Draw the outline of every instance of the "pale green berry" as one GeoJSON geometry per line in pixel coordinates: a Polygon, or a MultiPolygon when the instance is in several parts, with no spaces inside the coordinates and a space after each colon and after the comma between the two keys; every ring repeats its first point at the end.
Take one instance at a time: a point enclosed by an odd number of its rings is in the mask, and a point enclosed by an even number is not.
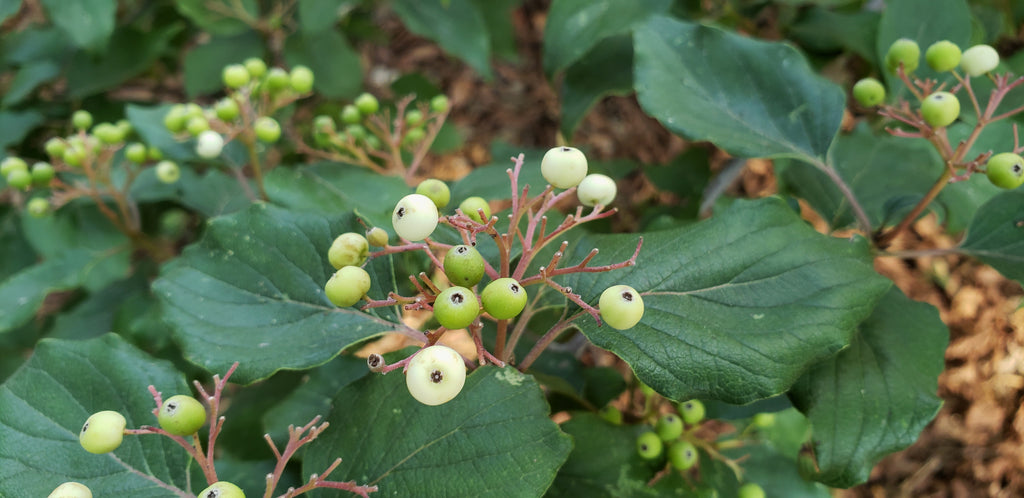
{"type": "Polygon", "coordinates": [[[680,415],[687,424],[694,425],[700,422],[704,419],[706,412],[705,407],[701,401],[694,399],[680,403],[678,407],[680,415]]]}
{"type": "Polygon", "coordinates": [[[352,232],[347,232],[336,237],[329,249],[328,254],[328,258],[331,264],[336,270],[346,266],[361,266],[367,259],[369,252],[369,244],[367,239],[363,235],[352,232]]]}
{"type": "Polygon", "coordinates": [[[614,180],[607,176],[602,174],[588,174],[580,183],[577,187],[577,196],[579,201],[586,206],[597,206],[595,205],[608,206],[614,199],[617,192],[617,186],[614,180]]]}
{"type": "Polygon", "coordinates": [[[406,382],[409,393],[419,402],[431,406],[443,404],[455,398],[465,385],[466,367],[461,355],[455,350],[443,345],[434,345],[425,348],[416,353],[410,361],[406,373],[406,382]]]}
{"type": "Polygon", "coordinates": [[[874,107],[884,102],[886,95],[886,91],[884,85],[878,80],[874,78],[863,78],[854,85],[852,90],[852,94],[855,100],[861,105],[865,107],[874,107]]]}
{"type": "Polygon", "coordinates": [[[93,494],[89,488],[83,484],[74,481],[62,483],[49,494],[47,498],[92,498],[93,494]]]}
{"type": "Polygon", "coordinates": [[[78,130],[88,130],[92,126],[93,120],[92,114],[84,110],[78,110],[73,113],[71,119],[73,127],[78,130]]]}
{"type": "Polygon", "coordinates": [[[1006,189],[1015,189],[1024,183],[1024,158],[1014,153],[1007,152],[994,155],[989,159],[986,165],[986,175],[992,184],[998,187],[1006,189]]]}
{"type": "Polygon", "coordinates": [[[668,450],[668,458],[671,466],[680,471],[685,471],[691,468],[697,463],[699,455],[695,446],[687,440],[676,440],[670,446],[668,450]]]}
{"type": "Polygon", "coordinates": [[[961,69],[970,76],[979,76],[993,70],[998,66],[1000,59],[998,52],[992,47],[988,45],[976,45],[969,48],[963,52],[960,62],[961,69]]]}
{"type": "Polygon", "coordinates": [[[155,172],[158,179],[163,183],[169,184],[177,182],[180,177],[180,170],[178,166],[175,162],[168,160],[163,160],[156,164],[155,172]]]}
{"type": "Polygon", "coordinates": [[[158,148],[154,146],[147,147],[147,156],[149,160],[159,161],[159,160],[163,159],[163,155],[162,151],[158,148]]]}
{"type": "Polygon", "coordinates": [[[349,104],[344,106],[342,110],[340,116],[343,123],[350,124],[359,124],[362,120],[362,115],[357,107],[351,104],[349,104]]]}
{"type": "Polygon", "coordinates": [[[443,181],[436,179],[428,179],[421,182],[416,189],[416,193],[424,195],[431,199],[439,210],[449,205],[451,195],[449,187],[443,181]]]}
{"type": "Polygon", "coordinates": [[[6,179],[9,186],[16,189],[26,189],[32,184],[32,177],[31,173],[23,169],[14,169],[7,174],[6,179]]]}
{"type": "Polygon", "coordinates": [[[141,143],[135,142],[126,146],[124,152],[125,158],[134,163],[139,164],[143,163],[147,161],[147,147],[141,143]]]}
{"type": "Polygon", "coordinates": [[[345,266],[335,272],[325,285],[325,294],[332,303],[339,307],[348,307],[353,305],[363,298],[369,290],[371,285],[371,278],[365,270],[357,266],[345,266]]]}
{"type": "Polygon", "coordinates": [[[449,101],[446,95],[441,94],[433,97],[430,102],[430,107],[433,112],[438,113],[443,113],[448,111],[449,107],[449,101]]]}
{"type": "Polygon", "coordinates": [[[412,241],[420,241],[430,236],[433,232],[437,225],[439,217],[436,205],[431,199],[421,194],[409,194],[401,199],[397,204],[393,212],[392,221],[394,230],[399,237],[412,241]]]}
{"type": "Polygon", "coordinates": [[[402,140],[402,144],[408,146],[412,146],[417,144],[423,141],[426,137],[426,131],[422,128],[416,127],[418,128],[411,128],[406,130],[405,135],[402,140]]]}
{"type": "Polygon", "coordinates": [[[367,130],[363,126],[356,124],[352,125],[345,126],[345,133],[351,136],[357,141],[361,140],[365,140],[367,136],[367,130]]]}
{"type": "Polygon", "coordinates": [[[176,395],[165,400],[158,412],[158,420],[160,427],[172,435],[183,436],[195,434],[206,422],[207,414],[205,407],[193,397],[185,395],[176,395]]]}
{"type": "Polygon", "coordinates": [[[134,132],[134,128],[130,121],[126,119],[119,119],[115,124],[121,132],[123,137],[127,137],[134,132]]]}
{"type": "Polygon", "coordinates": [[[243,64],[249,75],[253,78],[261,78],[266,74],[267,68],[266,64],[261,58],[253,57],[245,60],[243,64]]]}
{"type": "Polygon", "coordinates": [[[104,144],[111,145],[121,142],[124,138],[123,130],[115,125],[110,123],[99,123],[93,128],[92,133],[95,136],[104,144]]]}
{"type": "Polygon", "coordinates": [[[330,116],[324,115],[319,115],[314,118],[313,125],[314,132],[319,134],[328,135],[334,134],[337,130],[335,121],[330,116]]]}
{"type": "Polygon", "coordinates": [[[281,68],[275,67],[269,70],[266,76],[265,81],[266,87],[271,93],[275,93],[289,87],[290,83],[290,76],[288,72],[281,68]]]}
{"type": "Polygon", "coordinates": [[[7,156],[0,164],[0,176],[6,177],[15,170],[28,171],[28,164],[22,159],[15,156],[7,156]]]}
{"type": "Polygon", "coordinates": [[[766,498],[766,493],[760,486],[755,483],[747,483],[739,487],[737,497],[740,498],[766,498]]]}
{"type": "Polygon", "coordinates": [[[943,40],[934,43],[926,50],[925,55],[926,62],[934,71],[941,72],[949,71],[955,68],[960,64],[962,55],[961,49],[953,42],[947,40],[943,40]]]}
{"type": "Polygon", "coordinates": [[[644,305],[643,300],[639,293],[631,287],[626,285],[616,285],[606,289],[601,295],[599,301],[599,312],[604,323],[618,330],[628,329],[636,325],[644,315],[644,305]]]}
{"type": "Polygon", "coordinates": [[[636,442],[637,452],[643,459],[652,460],[660,457],[663,451],[663,441],[653,432],[649,431],[645,431],[638,436],[636,442]]]}
{"type": "Polygon", "coordinates": [[[573,147],[562,146],[564,147],[555,147],[546,152],[542,159],[541,166],[541,174],[547,182],[556,188],[567,189],[577,185],[587,176],[588,164],[585,155],[579,150],[573,147]]]}
{"type": "Polygon", "coordinates": [[[225,122],[231,122],[238,118],[240,114],[240,108],[238,102],[229,97],[225,97],[217,102],[214,107],[214,111],[217,118],[225,122]]]}
{"type": "Polygon", "coordinates": [[[197,496],[197,498],[245,498],[244,492],[236,485],[230,482],[224,481],[218,481],[201,491],[197,496]]]}
{"type": "Polygon", "coordinates": [[[81,430],[79,436],[79,441],[82,447],[90,453],[99,454],[109,453],[119,447],[122,442],[124,430],[126,426],[126,418],[118,412],[106,410],[95,413],[88,418],[81,430]]]}
{"type": "Polygon", "coordinates": [[[485,223],[491,218],[491,210],[488,202],[480,196],[472,196],[462,201],[459,206],[459,209],[467,216],[478,223],[485,223]],[[482,217],[480,212],[482,210],[482,217]]]}
{"type": "Polygon", "coordinates": [[[684,427],[683,421],[680,417],[673,413],[669,413],[661,416],[655,426],[655,431],[662,440],[667,442],[678,438],[682,435],[684,427]]]}
{"type": "Polygon", "coordinates": [[[293,68],[292,69],[289,75],[289,82],[292,89],[294,91],[301,94],[309,92],[312,90],[314,83],[314,74],[308,67],[300,65],[293,68]]]}
{"type": "Polygon", "coordinates": [[[367,116],[376,113],[379,109],[379,102],[376,97],[368,93],[362,93],[354,100],[353,104],[359,111],[362,115],[367,116]]]}
{"type": "Polygon", "coordinates": [[[475,294],[469,288],[454,286],[443,291],[437,295],[433,304],[434,316],[441,325],[450,330],[467,328],[479,316],[480,304],[475,294]]]}
{"type": "Polygon", "coordinates": [[[172,133],[178,133],[184,130],[190,117],[188,114],[185,105],[178,104],[171,107],[167,113],[164,116],[163,124],[172,133]]]}
{"type": "Polygon", "coordinates": [[[186,126],[186,130],[191,136],[196,136],[205,131],[210,130],[210,126],[208,120],[202,116],[196,116],[188,119],[186,126]]]}
{"type": "Polygon", "coordinates": [[[926,97],[921,104],[921,114],[926,123],[935,128],[939,128],[947,126],[953,123],[959,117],[960,111],[960,103],[958,99],[954,94],[947,92],[935,92],[926,97]]]}
{"type": "Polygon", "coordinates": [[[767,428],[772,427],[775,423],[775,419],[776,417],[774,413],[758,413],[753,416],[752,420],[752,424],[757,427],[762,428],[767,428]]]}
{"type": "Polygon", "coordinates": [[[616,407],[612,405],[608,405],[597,412],[601,418],[614,425],[622,425],[623,421],[623,416],[621,411],[616,407]]]}
{"type": "Polygon", "coordinates": [[[916,41],[906,38],[900,38],[891,45],[885,57],[885,62],[887,69],[891,72],[896,73],[898,67],[902,64],[905,73],[910,74],[918,67],[920,60],[920,49],[916,41]]]}
{"type": "Polygon", "coordinates": [[[65,144],[63,140],[57,137],[54,137],[47,140],[44,146],[46,152],[50,157],[55,158],[60,158],[63,154],[66,148],[65,144]]]}
{"type": "Polygon", "coordinates": [[[222,79],[224,84],[229,88],[237,89],[249,83],[251,79],[251,75],[244,65],[240,64],[230,64],[232,65],[225,66],[222,71],[222,79]]]}
{"type": "Polygon", "coordinates": [[[512,318],[520,314],[525,307],[528,298],[526,290],[517,280],[505,277],[494,280],[487,285],[481,293],[480,299],[484,310],[494,318],[499,320],[512,318]]]}
{"type": "Polygon", "coordinates": [[[281,129],[279,123],[271,117],[267,116],[263,116],[258,118],[257,118],[254,124],[255,133],[258,139],[263,142],[268,143],[276,142],[281,137],[281,129]]]}
{"type": "Polygon", "coordinates": [[[485,266],[484,259],[474,247],[467,245],[457,245],[448,250],[443,261],[443,268],[446,276],[452,284],[469,288],[477,284],[482,278],[485,272],[485,266]]]}
{"type": "Polygon", "coordinates": [[[70,166],[77,167],[81,166],[84,162],[87,156],[84,145],[73,145],[66,148],[62,156],[63,161],[70,166]]]}
{"type": "Polygon", "coordinates": [[[405,122],[407,126],[414,127],[419,127],[424,121],[424,116],[422,112],[416,109],[412,109],[407,111],[405,117],[405,122]]]}
{"type": "Polygon", "coordinates": [[[56,172],[52,165],[49,163],[40,161],[34,164],[31,171],[32,183],[36,186],[43,187],[48,186],[55,176],[56,172]]]}
{"type": "Polygon", "coordinates": [[[383,247],[387,245],[389,241],[389,236],[385,229],[378,227],[373,227],[368,230],[366,234],[366,238],[369,244],[376,247],[383,247]]]}
{"type": "Polygon", "coordinates": [[[221,153],[224,146],[224,137],[217,132],[212,130],[207,130],[200,133],[197,138],[195,148],[197,155],[203,158],[210,159],[218,157],[221,153]]]}

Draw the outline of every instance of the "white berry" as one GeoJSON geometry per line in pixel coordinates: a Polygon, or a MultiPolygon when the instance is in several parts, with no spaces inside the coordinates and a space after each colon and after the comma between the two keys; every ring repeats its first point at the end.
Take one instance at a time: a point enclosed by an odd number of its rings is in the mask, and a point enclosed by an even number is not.
{"type": "Polygon", "coordinates": [[[216,158],[220,155],[224,145],[224,139],[218,132],[211,130],[207,130],[200,133],[197,138],[196,145],[196,153],[201,157],[208,159],[216,158]]]}
{"type": "Polygon", "coordinates": [[[93,496],[90,489],[83,484],[77,482],[69,481],[60,485],[49,494],[47,498],[92,498],[93,496]]]}
{"type": "Polygon", "coordinates": [[[579,184],[577,188],[577,195],[580,202],[587,206],[593,206],[598,205],[607,206],[613,201],[617,192],[617,187],[615,181],[606,175],[600,174],[589,174],[579,184]]]}
{"type": "Polygon", "coordinates": [[[1000,58],[998,52],[992,47],[988,45],[976,45],[969,48],[963,52],[960,63],[961,68],[970,76],[978,76],[990,72],[998,66],[1000,58]]]}
{"type": "Polygon", "coordinates": [[[587,173],[588,165],[585,155],[578,149],[571,147],[564,146],[550,149],[543,157],[541,164],[542,175],[547,182],[557,188],[567,189],[577,185],[583,180],[587,173]]]}
{"type": "Polygon", "coordinates": [[[433,345],[418,352],[409,363],[406,375],[406,384],[411,395],[418,401],[424,404],[432,406],[443,404],[454,398],[462,389],[465,383],[466,373],[465,364],[460,354],[451,348],[441,345],[433,345]]]}
{"type": "Polygon", "coordinates": [[[392,222],[394,230],[398,236],[411,241],[420,241],[429,236],[437,226],[439,216],[436,205],[430,198],[420,194],[409,194],[401,199],[397,204],[393,212],[392,222]]]}

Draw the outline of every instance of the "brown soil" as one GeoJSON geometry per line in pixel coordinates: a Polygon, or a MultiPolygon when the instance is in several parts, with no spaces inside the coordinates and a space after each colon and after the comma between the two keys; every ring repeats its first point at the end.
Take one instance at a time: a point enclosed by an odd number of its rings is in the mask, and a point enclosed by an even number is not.
{"type": "MultiPolygon", "coordinates": [[[[885,459],[875,468],[868,483],[853,489],[836,492],[841,497],[1009,497],[1024,496],[1024,373],[1024,309],[1020,309],[1023,293],[1020,284],[1007,280],[991,268],[962,256],[948,255],[911,259],[883,258],[876,261],[877,271],[892,279],[909,297],[935,305],[950,328],[950,345],[946,353],[946,369],[939,379],[939,394],[945,401],[943,408],[914,445],[885,459]]],[[[466,146],[456,153],[436,159],[428,168],[436,175],[448,178],[460,176],[475,166],[491,163],[487,147],[493,139],[528,147],[549,147],[557,143],[558,96],[544,77],[539,62],[545,3],[529,0],[512,16],[517,29],[520,60],[517,64],[496,64],[494,81],[487,82],[429,42],[405,31],[397,20],[385,14],[379,21],[391,35],[389,44],[361,47],[373,74],[420,72],[440,85],[453,101],[452,119],[466,134],[466,146]]],[[[567,142],[587,148],[596,159],[629,158],[641,163],[664,163],[690,145],[667,131],[643,113],[633,98],[612,97],[598,103],[567,142]]],[[[894,244],[893,249],[928,249],[953,247],[955,241],[927,217],[894,244]]],[[[754,160],[734,187],[734,193],[756,197],[774,193],[775,184],[770,161],[754,160]]],[[[635,201],[658,195],[642,178],[632,178],[619,186],[635,201]]],[[[387,94],[386,84],[367,84],[379,94],[387,94]]],[[[712,162],[719,163],[724,154],[717,154],[712,162]]]]}

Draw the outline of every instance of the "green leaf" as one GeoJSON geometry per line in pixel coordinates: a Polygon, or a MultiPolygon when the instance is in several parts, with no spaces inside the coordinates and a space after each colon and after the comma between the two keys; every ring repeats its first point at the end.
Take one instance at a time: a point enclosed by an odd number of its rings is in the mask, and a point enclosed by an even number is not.
{"type": "MultiPolygon", "coordinates": [[[[873,271],[871,256],[864,239],[838,240],[815,232],[781,199],[769,198],[752,201],[736,200],[729,208],[710,219],[688,227],[644,234],[644,244],[636,266],[611,272],[575,274],[563,282],[593,304],[608,286],[625,283],[641,292],[647,311],[638,325],[624,332],[596,324],[588,316],[576,322],[595,345],[613,352],[627,362],[641,380],[672,400],[710,398],[740,404],[782,393],[810,366],[827,358],[848,344],[856,325],[869,315],[875,302],[891,283],[873,271]]],[[[594,246],[602,249],[591,266],[627,260],[634,251],[637,235],[587,235],[572,246],[571,258],[562,258],[566,265],[580,261],[594,246]]]]}
{"type": "Polygon", "coordinates": [[[111,45],[118,48],[96,58],[80,53],[72,59],[67,72],[68,92],[72,98],[80,98],[113,88],[147,70],[167,48],[171,40],[182,28],[182,24],[171,24],[151,32],[145,32],[131,28],[121,28],[116,31],[110,41],[111,45]]]}
{"type": "Polygon", "coordinates": [[[291,66],[304,65],[310,68],[314,74],[314,87],[318,92],[331,99],[352,99],[362,90],[362,67],[358,54],[337,30],[325,30],[314,33],[304,33],[298,36],[288,36],[285,48],[285,58],[291,66]]]}
{"type": "Polygon", "coordinates": [[[298,0],[297,12],[300,28],[303,33],[312,34],[332,28],[338,22],[341,15],[355,4],[355,0],[298,0]]]}
{"type": "Polygon", "coordinates": [[[383,227],[390,232],[392,211],[402,197],[413,192],[401,179],[394,177],[385,177],[361,167],[343,164],[326,162],[293,168],[277,168],[265,177],[265,188],[269,198],[275,203],[295,210],[306,210],[324,214],[350,212],[354,211],[373,225],[383,227]],[[353,185],[372,185],[374,188],[346,188],[353,185]]]}
{"type": "Polygon", "coordinates": [[[744,471],[744,482],[751,482],[756,483],[764,489],[766,496],[792,498],[828,498],[832,496],[828,488],[818,483],[805,481],[799,473],[796,461],[790,457],[779,453],[772,446],[765,444],[749,444],[739,448],[723,451],[724,456],[735,459],[742,459],[742,467],[744,471]]]}
{"type": "Polygon", "coordinates": [[[563,80],[561,89],[562,111],[561,132],[569,138],[577,126],[594,104],[604,97],[610,95],[626,95],[632,92],[633,85],[632,74],[633,48],[632,38],[627,35],[608,38],[601,41],[589,52],[569,67],[563,80]]]}
{"type": "Polygon", "coordinates": [[[920,78],[949,79],[947,74],[936,73],[923,60],[924,53],[931,44],[941,40],[948,40],[965,49],[970,46],[971,26],[971,14],[964,0],[894,0],[886,2],[879,22],[876,48],[880,71],[884,76],[889,93],[909,95],[904,85],[897,75],[886,70],[884,66],[885,55],[893,42],[900,38],[910,38],[920,45],[922,60],[913,75],[920,78]],[[933,15],[922,16],[921,12],[929,12],[933,15]],[[914,22],[907,21],[914,18],[914,22]]]}
{"type": "Polygon", "coordinates": [[[874,11],[860,10],[851,12],[837,11],[819,7],[812,7],[791,27],[790,36],[810,51],[825,52],[851,51],[877,65],[875,45],[880,14],[874,11]]]}
{"type": "Polygon", "coordinates": [[[345,409],[334,410],[328,420],[330,427],[307,451],[303,463],[303,475],[321,472],[339,456],[344,460],[331,476],[331,480],[354,480],[359,484],[379,486],[381,495],[429,497],[434,496],[540,496],[551,483],[557,469],[570,453],[572,443],[550,419],[542,391],[532,378],[510,368],[481,367],[467,377],[465,387],[454,400],[439,406],[424,406],[408,395],[404,376],[399,372],[364,377],[340,391],[334,399],[334,405],[345,409]]]}
{"type": "Polygon", "coordinates": [[[813,441],[820,473],[814,479],[831,486],[849,487],[866,480],[872,467],[884,456],[904,448],[913,443],[941,406],[941,400],[937,395],[937,380],[944,367],[944,353],[948,340],[948,332],[934,306],[910,300],[894,286],[879,303],[870,317],[860,324],[850,346],[834,357],[810,369],[794,387],[790,395],[796,407],[809,417],[813,427],[813,441]]]}
{"type": "Polygon", "coordinates": [[[0,283],[0,298],[7,304],[0,309],[0,332],[7,332],[29,321],[40,307],[47,295],[52,292],[77,288],[81,281],[81,273],[89,266],[93,255],[87,251],[68,252],[63,258],[50,259],[24,269],[0,283]]]}
{"type": "Polygon", "coordinates": [[[100,336],[117,330],[114,326],[115,317],[127,303],[133,303],[136,298],[148,294],[148,281],[143,273],[138,273],[130,278],[116,282],[87,296],[72,308],[57,315],[47,337],[53,338],[82,340],[100,336]]]}
{"type": "MultiPolygon", "coordinates": [[[[174,200],[208,217],[232,213],[247,207],[253,202],[236,178],[220,170],[212,169],[200,174],[187,167],[182,167],[180,180],[172,184],[163,183],[156,177],[155,168],[147,168],[140,173],[132,185],[131,192],[133,198],[140,202],[153,202],[161,200],[174,200]]],[[[252,181],[248,180],[252,192],[255,188],[252,181]]]]}
{"type": "Polygon", "coordinates": [[[491,44],[486,22],[477,5],[471,0],[394,0],[392,7],[410,31],[435,41],[446,51],[460,58],[471,66],[486,79],[491,79],[490,54],[491,44]]]}
{"type": "Polygon", "coordinates": [[[35,110],[28,110],[24,111],[0,111],[0,148],[20,143],[33,129],[44,121],[43,114],[35,110]]]}
{"type": "Polygon", "coordinates": [[[5,21],[11,16],[17,13],[20,8],[22,3],[21,0],[0,0],[0,23],[5,21]]]}
{"type": "Polygon", "coordinates": [[[983,205],[977,212],[968,229],[967,236],[959,248],[964,252],[977,258],[993,267],[1007,277],[1024,283],[1024,187],[1002,193],[983,205]]]}
{"type": "Polygon", "coordinates": [[[243,361],[233,379],[241,383],[250,383],[285,369],[306,369],[325,363],[350,344],[403,326],[360,311],[356,308],[337,308],[326,299],[323,288],[333,271],[326,258],[327,250],[336,235],[357,228],[350,216],[327,217],[311,213],[299,213],[264,204],[256,204],[243,211],[211,220],[202,239],[187,248],[179,258],[165,266],[160,277],[153,286],[188,360],[210,371],[223,371],[235,361],[243,361]]]}
{"type": "Polygon", "coordinates": [[[508,61],[516,61],[518,57],[518,52],[513,21],[516,17],[513,10],[522,3],[522,0],[471,0],[482,15],[489,35],[492,52],[497,56],[508,61]]]}
{"type": "MultiPolygon", "coordinates": [[[[46,9],[50,19],[71,38],[75,45],[95,52],[105,48],[114,30],[117,5],[116,0],[42,0],[42,4],[46,9]]],[[[114,44],[118,51],[125,49],[114,44]]]]}
{"type": "Polygon", "coordinates": [[[732,32],[657,16],[634,29],[635,51],[635,84],[639,100],[645,111],[671,130],[695,140],[707,140],[735,155],[746,157],[791,157],[813,162],[824,158],[840,125],[845,105],[844,92],[836,85],[816,74],[797,50],[783,43],[758,41],[732,32]]]}
{"type": "Polygon", "coordinates": [[[595,414],[587,412],[575,412],[570,420],[561,425],[561,429],[573,438],[574,446],[569,458],[561,468],[546,496],[550,498],[565,497],[575,497],[658,496],[654,490],[647,487],[647,483],[654,475],[653,467],[640,457],[636,450],[636,441],[642,426],[619,426],[610,424],[595,414]]]}
{"type": "Polygon", "coordinates": [[[244,19],[258,20],[259,14],[258,0],[175,0],[175,6],[182,15],[188,18],[203,30],[215,35],[228,36],[238,34],[251,28],[244,19]]]}
{"type": "Polygon", "coordinates": [[[287,426],[292,425],[298,426],[308,422],[318,415],[328,417],[332,411],[332,402],[335,396],[341,389],[369,373],[366,360],[349,355],[341,355],[327,363],[310,371],[302,378],[302,384],[293,390],[285,397],[280,399],[277,404],[266,412],[263,418],[263,424],[267,432],[273,436],[278,443],[287,442],[287,426]]]}
{"type": "Polygon", "coordinates": [[[56,62],[49,60],[42,60],[31,63],[25,65],[20,68],[12,80],[2,102],[3,106],[10,106],[22,101],[26,97],[36,88],[43,83],[50,81],[58,76],[60,72],[60,67],[56,62]]]}
{"type": "Polygon", "coordinates": [[[628,32],[631,28],[655,14],[665,13],[673,2],[666,0],[554,0],[552,4],[545,25],[543,63],[545,72],[550,76],[574,63],[605,39],[628,32]]]}
{"type": "Polygon", "coordinates": [[[10,33],[5,33],[0,58],[7,65],[24,65],[45,59],[60,60],[70,51],[70,43],[63,31],[54,27],[36,27],[10,33]]]}
{"type": "Polygon", "coordinates": [[[177,140],[164,124],[164,118],[171,108],[172,104],[166,104],[149,107],[130,104],[126,106],[126,116],[132,125],[136,133],[147,145],[155,147],[161,151],[166,158],[178,161],[190,160],[198,157],[195,153],[194,148],[189,146],[187,142],[177,140]]]}
{"type": "Polygon", "coordinates": [[[220,76],[224,67],[230,64],[242,62],[250,57],[263,58],[263,41],[255,31],[248,30],[234,36],[213,37],[206,43],[196,46],[185,55],[184,62],[184,80],[185,90],[188,96],[193,97],[223,90],[224,84],[220,76]]]}
{"type": "Polygon", "coordinates": [[[0,207],[0,282],[6,281],[10,276],[35,263],[37,258],[31,246],[21,233],[20,218],[12,205],[0,207]]]}
{"type": "Polygon", "coordinates": [[[42,340],[31,359],[0,387],[0,477],[4,491],[12,496],[45,496],[62,481],[78,481],[90,487],[95,496],[166,496],[172,493],[189,493],[185,473],[188,464],[186,452],[168,438],[157,436],[125,436],[122,445],[111,454],[96,455],[85,452],[78,443],[78,434],[84,421],[93,413],[103,410],[115,410],[125,415],[129,429],[154,424],[154,402],[146,387],[152,385],[166,396],[191,392],[183,377],[168,362],[153,359],[111,333],[98,338],[84,341],[42,340]],[[166,483],[156,483],[154,477],[166,483]]]}

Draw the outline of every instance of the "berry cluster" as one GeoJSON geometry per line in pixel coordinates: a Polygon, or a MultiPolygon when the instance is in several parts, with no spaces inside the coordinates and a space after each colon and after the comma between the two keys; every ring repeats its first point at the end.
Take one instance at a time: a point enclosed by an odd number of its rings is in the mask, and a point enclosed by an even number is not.
{"type": "MultiPolygon", "coordinates": [[[[79,434],[79,441],[84,450],[94,454],[105,454],[118,450],[125,435],[162,435],[174,441],[185,450],[202,470],[209,486],[197,495],[202,498],[244,498],[244,493],[236,484],[218,479],[214,463],[213,449],[226,417],[220,416],[221,398],[228,379],[237,367],[236,362],[222,378],[214,376],[214,390],[210,394],[198,381],[194,383],[201,396],[201,401],[189,395],[175,395],[165,400],[153,386],[148,386],[156,406],[152,411],[160,427],[144,426],[137,429],[126,429],[127,419],[119,412],[107,410],[97,412],[88,417],[79,434]],[[206,449],[201,444],[199,430],[209,425],[206,449]]],[[[267,475],[266,495],[271,496],[281,478],[284,466],[300,447],[313,440],[328,427],[328,423],[318,424],[319,416],[301,428],[289,427],[289,441],[281,452],[268,437],[264,437],[279,460],[274,473],[267,475]]],[[[290,489],[288,496],[296,496],[317,488],[343,489],[364,497],[377,490],[376,486],[360,486],[352,482],[327,481],[327,476],[341,463],[339,458],[323,473],[312,476],[303,487],[290,489]]],[[[78,482],[68,482],[60,485],[50,494],[50,498],[91,498],[92,494],[88,487],[78,482]]]]}
{"type": "Polygon", "coordinates": [[[515,166],[507,170],[511,181],[512,205],[506,232],[499,231],[489,203],[481,197],[469,197],[459,204],[452,215],[442,215],[452,199],[447,184],[434,178],[422,181],[414,192],[400,199],[393,210],[392,227],[402,244],[389,246],[386,232],[378,226],[369,230],[366,237],[350,232],[337,237],[328,252],[328,258],[337,270],[324,287],[329,301],[342,308],[364,300],[363,309],[399,305],[408,310],[430,310],[439,326],[417,337],[426,344],[422,350],[396,364],[386,365],[378,353],[367,360],[372,370],[385,373],[404,366],[409,390],[414,398],[431,406],[452,400],[461,389],[465,379],[467,361],[455,351],[436,343],[447,330],[468,329],[476,345],[480,364],[490,363],[502,366],[511,361],[511,352],[525,331],[525,323],[534,312],[529,303],[546,290],[553,289],[583,309],[574,315],[564,317],[535,344],[534,348],[518,365],[526,370],[545,347],[570,326],[572,321],[586,314],[621,331],[637,325],[644,313],[642,294],[627,285],[615,285],[602,292],[596,309],[567,287],[557,284],[553,277],[571,273],[608,271],[634,264],[643,240],[628,261],[594,268],[587,265],[599,250],[595,249],[575,266],[558,268],[568,244],[564,241],[549,263],[533,275],[525,275],[533,259],[543,247],[574,226],[614,214],[615,210],[604,210],[615,197],[615,182],[604,175],[587,175],[588,165],[584,154],[573,147],[555,147],[545,155],[540,166],[543,177],[550,183],[541,194],[530,199],[528,184],[520,192],[518,184],[524,157],[513,158],[515,166]],[[405,251],[424,251],[448,283],[440,287],[424,273],[409,278],[418,291],[416,296],[403,296],[393,292],[379,300],[366,295],[370,288],[370,275],[360,267],[369,258],[405,251]],[[575,192],[582,205],[592,207],[592,211],[584,216],[582,206],[551,231],[544,213],[575,192]],[[453,245],[440,243],[430,238],[440,224],[457,230],[464,243],[453,245]],[[494,321],[497,331],[495,352],[485,350],[481,337],[482,319],[494,321]],[[496,243],[498,261],[487,261],[476,245],[480,233],[496,243]],[[522,244],[518,259],[513,267],[513,244],[522,244]],[[510,320],[519,319],[509,338],[510,320]],[[367,253],[371,245],[381,249],[367,253]]]}

